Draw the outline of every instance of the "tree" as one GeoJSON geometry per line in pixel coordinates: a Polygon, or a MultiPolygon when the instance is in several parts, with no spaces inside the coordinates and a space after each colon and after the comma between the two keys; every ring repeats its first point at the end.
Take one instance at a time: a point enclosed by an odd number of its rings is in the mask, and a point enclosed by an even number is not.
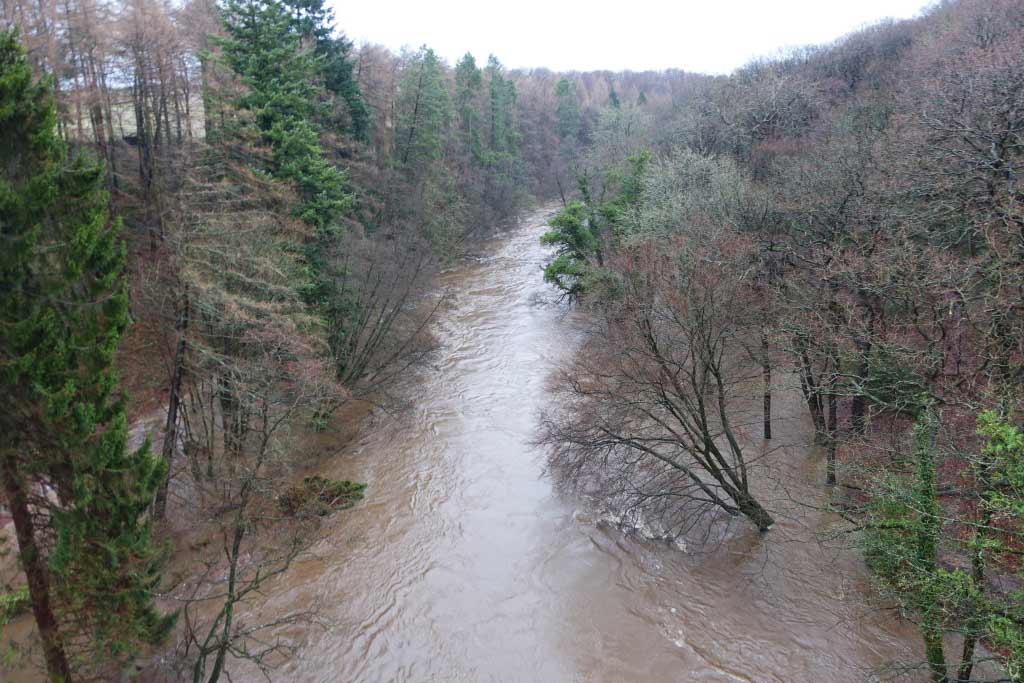
{"type": "MultiPolygon", "coordinates": [[[[424,47],[407,57],[398,78],[394,104],[394,147],[389,156],[388,178],[385,184],[384,210],[380,222],[390,231],[410,231],[421,234],[434,233],[443,237],[439,243],[448,242],[451,235],[462,236],[462,199],[458,193],[464,190],[477,210],[482,210],[479,198],[484,194],[475,177],[460,187],[450,161],[458,149],[452,136],[453,110],[444,66],[432,49],[424,47]],[[429,225],[442,215],[448,224],[441,230],[432,229],[429,225]]],[[[464,165],[478,168],[482,159],[465,160],[464,165]]]]}
{"type": "Polygon", "coordinates": [[[484,204],[495,216],[511,215],[518,200],[521,169],[519,154],[519,135],[515,120],[516,92],[514,82],[506,77],[504,68],[495,56],[491,55],[485,72],[488,84],[489,106],[487,120],[489,131],[485,162],[486,174],[484,192],[484,204]]]}
{"type": "MultiPolygon", "coordinates": [[[[291,204],[290,188],[231,160],[225,150],[202,149],[179,197],[180,212],[171,239],[188,303],[188,326],[178,332],[186,339],[185,376],[180,407],[182,425],[180,477],[188,477],[189,498],[180,515],[219,541],[194,557],[199,570],[185,578],[172,597],[182,604],[183,629],[179,633],[174,666],[182,676],[187,669],[193,682],[212,683],[229,674],[234,660],[248,660],[266,672],[296,648],[295,643],[284,636],[265,643],[266,631],[289,624],[315,622],[308,610],[254,623],[247,620],[246,607],[311,544],[317,519],[289,514],[278,502],[292,484],[291,474],[300,464],[295,434],[346,395],[331,364],[319,309],[306,300],[302,244],[316,228],[294,217],[267,207],[291,204]]],[[[361,493],[361,487],[348,486],[349,500],[361,493]]]]}
{"type": "Polygon", "coordinates": [[[541,441],[552,447],[552,465],[567,480],[640,517],[645,524],[658,526],[673,538],[700,524],[707,513],[718,511],[746,517],[760,532],[770,529],[774,519],[751,492],[753,460],[746,454],[737,430],[736,411],[745,374],[738,341],[748,332],[747,310],[749,299],[734,267],[746,265],[745,246],[725,239],[696,244],[675,239],[665,247],[648,242],[631,248],[608,263],[612,273],[605,301],[593,307],[598,318],[575,361],[558,375],[553,394],[558,406],[543,420],[541,441]]]}
{"type": "Polygon", "coordinates": [[[580,298],[600,282],[606,254],[613,253],[620,245],[619,239],[624,235],[626,221],[639,207],[642,186],[651,157],[644,151],[628,160],[630,170],[620,176],[616,187],[618,194],[602,203],[594,201],[590,194],[588,174],[581,175],[579,182],[583,202],[572,202],[550,221],[551,230],[541,236],[541,244],[556,246],[556,256],[544,269],[544,279],[559,288],[572,301],[580,298]]]}
{"type": "MultiPolygon", "coordinates": [[[[322,60],[306,47],[296,25],[317,35],[325,30],[322,6],[318,15],[290,14],[287,6],[274,0],[230,0],[225,9],[224,22],[227,37],[220,42],[225,60],[247,87],[235,103],[239,110],[252,112],[255,125],[262,138],[271,148],[270,171],[275,178],[296,184],[301,201],[294,214],[316,229],[303,245],[308,265],[307,300],[323,315],[331,329],[332,353],[338,360],[342,358],[345,337],[351,332],[343,325],[351,309],[350,296],[339,283],[345,274],[339,271],[337,248],[343,233],[342,220],[352,207],[354,197],[348,192],[348,175],[328,161],[321,145],[318,121],[322,116],[321,93],[316,74],[322,60]]],[[[243,134],[237,145],[245,145],[243,134]]]]}
{"type": "Polygon", "coordinates": [[[599,254],[601,245],[594,233],[589,210],[583,203],[573,202],[550,221],[551,229],[540,238],[543,245],[553,245],[557,247],[555,258],[544,267],[544,279],[559,288],[571,300],[577,299],[586,291],[591,270],[592,261],[599,254]]]}
{"type": "Polygon", "coordinates": [[[422,46],[409,60],[398,86],[396,159],[406,172],[420,178],[432,162],[440,159],[443,154],[446,136],[451,120],[451,103],[441,63],[432,49],[422,46]]]}
{"type": "Polygon", "coordinates": [[[468,161],[478,161],[482,151],[482,123],[480,119],[480,99],[483,83],[483,75],[471,53],[467,53],[456,63],[454,78],[455,84],[454,103],[459,135],[464,155],[468,161]]]}
{"type": "Polygon", "coordinates": [[[925,408],[917,419],[911,471],[902,474],[896,466],[881,475],[863,527],[866,558],[881,590],[904,613],[915,618],[924,641],[928,668],[935,683],[950,682],[943,635],[949,631],[962,633],[963,645],[955,680],[962,683],[972,680],[977,644],[982,638],[996,647],[996,657],[1013,680],[1019,680],[1024,653],[1024,621],[1019,594],[992,583],[990,573],[1006,573],[1016,562],[1019,523],[1024,516],[1024,434],[994,411],[983,411],[977,419],[977,434],[981,439],[980,448],[968,458],[977,494],[969,496],[977,506],[948,507],[941,502],[937,472],[943,453],[939,440],[940,420],[934,408],[925,408]],[[951,528],[964,530],[956,535],[947,531],[951,528]]]}
{"type": "Polygon", "coordinates": [[[581,116],[575,82],[563,77],[555,84],[555,128],[558,138],[558,146],[560,167],[554,174],[563,205],[568,203],[563,185],[563,176],[575,173],[579,161],[581,141],[581,116]]]}
{"type": "Polygon", "coordinates": [[[284,7],[292,19],[293,26],[300,36],[312,39],[315,45],[314,52],[318,62],[318,71],[323,81],[324,88],[344,102],[348,116],[347,128],[354,137],[362,141],[368,141],[370,114],[356,78],[351,58],[352,44],[342,35],[335,36],[332,11],[324,7],[323,0],[283,0],[284,7]]]}
{"type": "Polygon", "coordinates": [[[128,322],[124,246],[119,237],[120,223],[109,220],[102,167],[82,156],[69,160],[55,130],[55,110],[48,81],[35,81],[14,33],[0,36],[0,111],[3,117],[0,150],[4,171],[0,179],[0,223],[4,247],[0,259],[0,410],[0,424],[8,438],[0,455],[4,495],[11,508],[49,679],[69,682],[78,669],[121,663],[135,655],[142,644],[160,642],[174,623],[174,615],[160,616],[153,603],[162,552],[153,542],[144,515],[164,474],[162,463],[150,454],[148,443],[134,452],[126,447],[126,401],[119,395],[115,359],[118,341],[128,322]]]}
{"type": "Polygon", "coordinates": [[[320,234],[329,233],[337,227],[340,217],[351,208],[352,199],[346,190],[347,176],[326,160],[319,141],[317,119],[322,113],[320,90],[316,82],[317,59],[314,53],[304,47],[286,7],[275,0],[230,0],[224,8],[224,25],[228,36],[220,42],[225,60],[232,70],[241,77],[247,89],[236,102],[241,109],[252,111],[263,140],[272,147],[271,172],[277,177],[295,182],[299,188],[303,203],[298,212],[301,218],[318,228],[320,234]]]}

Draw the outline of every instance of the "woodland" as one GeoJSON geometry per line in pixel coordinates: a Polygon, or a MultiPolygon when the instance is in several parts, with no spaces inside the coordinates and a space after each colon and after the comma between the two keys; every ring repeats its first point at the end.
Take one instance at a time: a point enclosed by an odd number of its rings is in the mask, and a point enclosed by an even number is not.
{"type": "Polygon", "coordinates": [[[0,543],[0,627],[30,624],[28,638],[0,638],[0,672],[34,669],[51,682],[126,680],[156,653],[165,680],[225,681],[241,659],[267,674],[302,651],[286,634],[317,626],[314,608],[255,623],[237,618],[247,603],[273,589],[312,544],[323,521],[372,497],[375,483],[306,476],[317,434],[357,433],[367,406],[388,404],[394,384],[428,361],[439,342],[430,326],[440,305],[439,273],[532,208],[552,206],[544,280],[588,321],[579,352],[555,374],[537,435],[560,482],[656,521],[667,537],[707,536],[723,524],[749,525],[770,545],[775,512],[759,495],[760,458],[778,428],[772,401],[783,377],[795,382],[824,463],[817,485],[831,492],[830,514],[862,555],[875,601],[915,625],[924,659],[907,666],[935,683],[1024,680],[1024,123],[1024,0],[945,0],[911,20],[878,22],[829,44],[789,50],[719,77],[686,72],[566,72],[509,69],[495,56],[448,63],[426,45],[398,53],[345,38],[345,19],[317,0],[0,0],[0,497],[7,534],[0,543]]]}

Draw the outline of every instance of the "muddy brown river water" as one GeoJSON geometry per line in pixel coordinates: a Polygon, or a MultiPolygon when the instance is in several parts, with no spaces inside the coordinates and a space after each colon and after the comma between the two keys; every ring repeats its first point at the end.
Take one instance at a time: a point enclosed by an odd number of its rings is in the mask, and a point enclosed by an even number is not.
{"type": "Polygon", "coordinates": [[[330,520],[316,560],[295,568],[267,608],[273,611],[316,604],[333,626],[312,634],[296,658],[273,676],[278,681],[568,681],[849,682],[870,680],[870,671],[894,659],[919,658],[915,632],[889,615],[862,606],[864,572],[854,553],[813,541],[834,522],[822,513],[790,502],[822,503],[820,456],[799,444],[808,427],[793,396],[780,392],[779,442],[792,444],[776,453],[778,482],[765,490],[779,522],[765,537],[741,527],[726,541],[698,552],[628,533],[585,512],[584,502],[559,492],[545,469],[544,453],[530,445],[551,368],[573,352],[579,333],[572,314],[542,281],[541,265],[551,254],[537,242],[549,213],[538,212],[481,247],[481,256],[462,264],[442,278],[452,297],[434,324],[441,347],[433,364],[400,389],[412,407],[400,414],[373,418],[353,449],[325,472],[369,482],[367,501],[330,520]]]}
{"type": "MultiPolygon", "coordinates": [[[[869,680],[890,661],[921,659],[914,628],[866,605],[864,570],[854,551],[819,539],[836,521],[818,509],[825,501],[821,455],[805,445],[810,428],[794,390],[776,387],[776,436],[760,493],[778,522],[764,537],[741,522],[724,541],[702,549],[649,539],[604,522],[582,499],[561,492],[545,470],[545,454],[531,445],[551,369],[576,350],[581,322],[542,281],[541,266],[551,254],[538,243],[550,212],[540,211],[480,247],[478,257],[464,262],[441,278],[451,296],[433,324],[440,346],[432,366],[412,374],[398,391],[408,409],[371,417],[353,446],[321,468],[324,474],[369,482],[366,501],[328,519],[314,559],[299,563],[268,590],[268,601],[245,618],[267,620],[314,605],[331,627],[307,632],[299,654],[271,675],[274,681],[332,683],[392,681],[650,681],[855,683],[869,680]]],[[[265,681],[261,675],[232,667],[233,681],[265,681]]],[[[38,680],[23,671],[16,680],[38,680]]],[[[897,680],[921,680],[914,673],[897,680]]]]}

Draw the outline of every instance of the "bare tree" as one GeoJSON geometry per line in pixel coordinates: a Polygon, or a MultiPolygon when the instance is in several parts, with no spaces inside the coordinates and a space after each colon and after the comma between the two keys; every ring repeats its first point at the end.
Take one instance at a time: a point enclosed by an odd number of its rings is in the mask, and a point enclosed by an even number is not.
{"type": "Polygon", "coordinates": [[[749,246],[732,236],[694,245],[675,238],[662,248],[649,243],[632,248],[612,265],[617,281],[613,302],[596,311],[598,318],[576,360],[556,376],[553,396],[558,406],[544,418],[540,441],[552,448],[552,464],[569,482],[596,490],[651,521],[655,516],[669,535],[679,535],[699,522],[702,514],[716,510],[747,517],[761,532],[770,528],[774,519],[750,491],[753,460],[743,447],[742,420],[736,416],[751,374],[740,341],[757,333],[757,320],[748,318],[749,286],[742,275],[749,258],[749,246]]]}

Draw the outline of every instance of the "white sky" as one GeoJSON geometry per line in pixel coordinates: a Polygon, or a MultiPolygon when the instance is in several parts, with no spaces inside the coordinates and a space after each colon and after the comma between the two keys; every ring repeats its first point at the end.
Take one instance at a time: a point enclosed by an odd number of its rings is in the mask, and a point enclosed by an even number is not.
{"type": "Polygon", "coordinates": [[[394,50],[426,44],[451,63],[469,50],[481,61],[493,52],[508,68],[545,66],[555,70],[638,70],[675,68],[704,73],[727,73],[755,57],[776,53],[781,48],[827,42],[883,17],[911,18],[930,3],[925,0],[686,0],[668,1],[638,0],[329,0],[334,7],[337,26],[357,43],[378,43],[394,50]]]}

